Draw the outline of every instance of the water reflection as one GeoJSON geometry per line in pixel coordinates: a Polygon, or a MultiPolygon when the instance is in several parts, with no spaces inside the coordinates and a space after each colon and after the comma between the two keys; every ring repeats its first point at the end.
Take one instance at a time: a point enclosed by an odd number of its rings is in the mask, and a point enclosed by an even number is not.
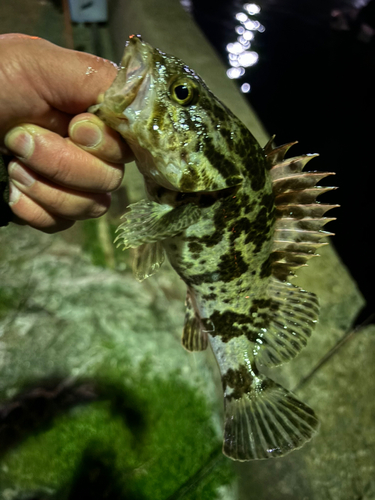
{"type": "MultiPolygon", "coordinates": [[[[243,77],[246,72],[246,68],[253,66],[258,62],[259,56],[257,52],[253,50],[250,51],[252,41],[254,40],[255,32],[264,32],[265,28],[258,20],[253,17],[261,12],[260,6],[254,3],[247,3],[242,6],[244,11],[236,13],[235,18],[242,24],[235,27],[235,31],[237,35],[237,41],[232,43],[227,44],[226,49],[228,53],[228,59],[231,67],[227,71],[227,76],[232,79],[237,79],[243,77]]],[[[247,93],[250,91],[250,84],[245,83],[240,87],[242,92],[247,93]]]]}
{"type": "Polygon", "coordinates": [[[245,69],[242,67],[233,67],[229,69],[228,69],[226,73],[228,77],[232,79],[236,79],[239,78],[245,74],[245,69]]]}
{"type": "Polygon", "coordinates": [[[260,6],[256,4],[252,3],[248,3],[243,5],[244,9],[251,15],[255,15],[259,13],[260,11],[260,6]]]}
{"type": "Polygon", "coordinates": [[[238,61],[242,67],[248,67],[252,66],[258,62],[259,56],[257,52],[253,51],[245,51],[238,56],[238,61]]]}
{"type": "Polygon", "coordinates": [[[232,54],[238,55],[243,52],[244,49],[241,43],[240,42],[236,42],[234,43],[229,43],[226,48],[227,48],[227,51],[232,54]]]}

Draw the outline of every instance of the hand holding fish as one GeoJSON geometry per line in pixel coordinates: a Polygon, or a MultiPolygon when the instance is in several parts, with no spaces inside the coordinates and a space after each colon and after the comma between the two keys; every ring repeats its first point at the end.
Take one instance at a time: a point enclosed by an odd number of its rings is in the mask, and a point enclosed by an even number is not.
{"type": "Polygon", "coordinates": [[[109,86],[117,74],[117,68],[113,63],[92,55],[61,48],[41,39],[18,34],[0,35],[0,100],[1,104],[0,127],[0,152],[16,156],[8,166],[10,181],[10,204],[16,222],[29,225],[45,232],[56,232],[72,226],[75,220],[97,217],[106,212],[110,203],[110,192],[118,187],[123,177],[123,164],[132,159],[132,153],[119,134],[107,126],[97,117],[85,112],[109,86]]]}

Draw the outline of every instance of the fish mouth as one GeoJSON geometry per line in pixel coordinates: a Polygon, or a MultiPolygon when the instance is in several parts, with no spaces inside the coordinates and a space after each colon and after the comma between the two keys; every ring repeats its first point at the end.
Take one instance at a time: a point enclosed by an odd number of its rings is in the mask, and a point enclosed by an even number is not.
{"type": "Polygon", "coordinates": [[[131,35],[126,44],[121,70],[126,72],[126,83],[124,89],[124,110],[134,103],[137,97],[138,104],[135,108],[140,109],[142,105],[149,86],[143,84],[151,66],[151,62],[152,49],[147,43],[143,42],[139,35],[131,35]]]}
{"type": "Polygon", "coordinates": [[[150,88],[151,80],[150,69],[152,65],[152,47],[143,41],[139,35],[131,35],[126,43],[124,53],[119,71],[115,81],[116,87],[114,91],[109,90],[106,96],[113,112],[118,118],[130,121],[136,111],[141,110],[144,106],[146,97],[150,88]],[[128,112],[130,107],[132,104],[132,109],[128,112]]]}

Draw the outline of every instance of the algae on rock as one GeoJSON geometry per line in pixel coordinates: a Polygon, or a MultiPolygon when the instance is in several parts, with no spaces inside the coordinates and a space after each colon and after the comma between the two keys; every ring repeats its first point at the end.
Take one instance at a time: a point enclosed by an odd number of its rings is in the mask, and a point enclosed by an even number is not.
{"type": "Polygon", "coordinates": [[[78,246],[65,242],[60,236],[50,237],[28,228],[11,226],[0,233],[0,290],[2,306],[0,310],[0,416],[2,423],[0,434],[0,498],[21,498],[28,494],[49,498],[80,498],[79,491],[93,491],[91,498],[109,498],[166,499],[187,488],[185,498],[200,498],[215,499],[224,486],[228,498],[232,498],[232,466],[221,453],[221,424],[211,363],[204,353],[197,355],[186,353],[179,340],[184,314],[182,301],[167,296],[160,290],[167,282],[165,277],[138,284],[130,274],[94,266],[78,246]]]}

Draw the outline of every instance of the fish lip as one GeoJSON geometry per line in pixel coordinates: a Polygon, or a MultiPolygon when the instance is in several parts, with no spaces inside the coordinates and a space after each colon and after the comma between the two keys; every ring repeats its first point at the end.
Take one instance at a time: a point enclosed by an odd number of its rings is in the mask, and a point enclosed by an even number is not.
{"type": "Polygon", "coordinates": [[[121,62],[120,71],[125,71],[125,75],[126,84],[123,103],[122,104],[123,112],[133,103],[137,96],[140,88],[151,66],[151,61],[152,47],[143,41],[139,35],[131,35],[126,43],[124,55],[121,62]]]}

